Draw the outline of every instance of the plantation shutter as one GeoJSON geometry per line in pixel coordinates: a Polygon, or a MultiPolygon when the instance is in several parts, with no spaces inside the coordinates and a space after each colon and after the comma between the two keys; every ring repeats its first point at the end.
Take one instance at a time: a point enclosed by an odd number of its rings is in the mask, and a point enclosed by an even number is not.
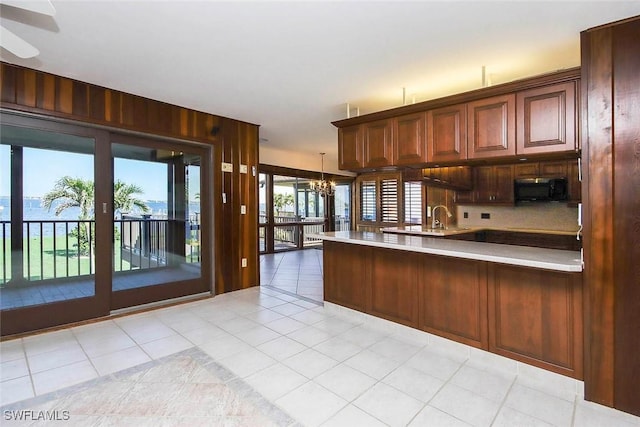
{"type": "Polygon", "coordinates": [[[360,187],[361,213],[361,221],[370,221],[375,222],[377,218],[376,207],[376,183],[375,179],[370,181],[362,181],[360,187]]]}
{"type": "Polygon", "coordinates": [[[422,194],[421,189],[422,185],[421,182],[409,181],[404,183],[404,220],[405,224],[422,224],[422,194]]]}
{"type": "Polygon", "coordinates": [[[386,223],[398,223],[398,180],[394,178],[395,179],[385,179],[381,180],[381,222],[386,223]]]}

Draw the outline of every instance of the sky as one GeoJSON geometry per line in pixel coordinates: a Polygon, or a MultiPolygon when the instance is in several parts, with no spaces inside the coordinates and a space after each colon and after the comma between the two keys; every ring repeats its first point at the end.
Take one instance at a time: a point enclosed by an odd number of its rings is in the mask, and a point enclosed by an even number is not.
{"type": "MultiPolygon", "coordinates": [[[[31,148],[23,148],[23,154],[24,170],[25,174],[24,183],[24,197],[41,197],[53,188],[57,179],[67,175],[72,177],[93,180],[93,155],[31,148]]],[[[166,185],[167,173],[166,166],[161,163],[122,159],[115,159],[114,172],[115,178],[129,184],[134,183],[144,189],[144,194],[137,196],[144,200],[158,200],[163,201],[167,199],[167,190],[166,185]]],[[[10,147],[6,145],[0,145],[0,196],[10,196],[10,147]]],[[[200,179],[198,167],[189,167],[189,175],[190,189],[189,200],[195,200],[195,194],[200,192],[200,179]]]]}

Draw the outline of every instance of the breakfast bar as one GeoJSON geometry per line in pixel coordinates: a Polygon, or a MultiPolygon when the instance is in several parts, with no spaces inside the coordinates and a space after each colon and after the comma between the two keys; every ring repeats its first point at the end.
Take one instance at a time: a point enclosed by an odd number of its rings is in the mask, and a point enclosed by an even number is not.
{"type": "Polygon", "coordinates": [[[314,236],[323,240],[324,276],[324,297],[326,301],[399,323],[577,379],[583,379],[582,263],[579,251],[561,250],[497,244],[398,234],[344,231],[319,233],[314,236]]]}

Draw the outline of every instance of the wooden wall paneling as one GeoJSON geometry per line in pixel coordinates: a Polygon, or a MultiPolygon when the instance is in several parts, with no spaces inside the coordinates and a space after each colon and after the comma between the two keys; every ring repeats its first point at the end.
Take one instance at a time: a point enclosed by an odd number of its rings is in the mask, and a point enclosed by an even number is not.
{"type": "Polygon", "coordinates": [[[245,142],[240,144],[239,164],[247,167],[247,173],[239,173],[241,202],[246,208],[246,214],[241,215],[241,227],[240,232],[242,257],[247,259],[247,267],[241,267],[242,276],[241,287],[245,288],[259,285],[259,256],[257,228],[258,220],[258,179],[257,175],[258,155],[258,130],[255,126],[240,125],[240,141],[245,142]],[[256,175],[252,174],[255,167],[256,175]]]}
{"type": "MultiPolygon", "coordinates": [[[[56,98],[55,111],[61,113],[71,115],[73,112],[73,81],[62,77],[56,77],[56,98]]],[[[19,105],[23,105],[21,104],[18,102],[19,105]]]]}
{"type": "Polygon", "coordinates": [[[598,31],[582,33],[581,45],[583,62],[582,67],[582,80],[585,93],[585,116],[588,137],[583,143],[583,197],[584,279],[586,292],[584,304],[586,309],[585,322],[586,336],[585,399],[609,406],[614,406],[614,285],[613,264],[614,260],[613,223],[614,218],[611,147],[613,122],[612,67],[612,28],[604,28],[598,31]]]}
{"type": "Polygon", "coordinates": [[[566,273],[490,263],[489,268],[489,281],[488,286],[489,348],[492,352],[579,379],[583,378],[582,293],[581,273],[566,273]]]}
{"type": "Polygon", "coordinates": [[[17,103],[30,107],[36,107],[36,92],[37,94],[36,86],[36,72],[33,70],[26,70],[18,75],[17,84],[17,103]]]}
{"type": "Polygon", "coordinates": [[[87,84],[76,81],[72,81],[72,114],[77,117],[81,117],[86,118],[89,114],[89,90],[87,84]]]}
{"type": "Polygon", "coordinates": [[[479,348],[488,350],[487,295],[487,263],[427,255],[420,255],[419,295],[420,313],[419,326],[422,330],[479,348]]]}
{"type": "Polygon", "coordinates": [[[614,281],[615,285],[614,384],[615,407],[640,416],[640,391],[638,383],[640,376],[640,265],[640,181],[640,97],[640,18],[615,26],[613,30],[614,55],[613,60],[613,132],[613,171],[614,195],[613,208],[615,225],[612,236],[615,247],[614,281]]]}
{"type": "Polygon", "coordinates": [[[365,288],[369,286],[371,273],[370,269],[371,261],[371,247],[360,247],[355,251],[353,245],[328,241],[323,241],[324,300],[356,310],[365,312],[365,303],[366,293],[365,288]]]}
{"type": "Polygon", "coordinates": [[[369,289],[369,295],[367,295],[366,312],[373,315],[416,328],[418,327],[418,266],[416,253],[396,250],[373,248],[371,259],[371,276],[369,289]]]}
{"type": "Polygon", "coordinates": [[[37,103],[36,108],[52,111],[55,111],[56,89],[56,79],[54,76],[47,74],[39,73],[37,77],[38,86],[37,103]]]}
{"type": "Polygon", "coordinates": [[[16,68],[4,63],[0,63],[0,77],[2,81],[0,88],[0,100],[5,103],[15,104],[17,95],[16,86],[17,72],[16,68]]]}
{"type": "Polygon", "coordinates": [[[106,95],[106,91],[107,90],[90,85],[89,88],[89,111],[88,115],[92,121],[104,121],[106,117],[107,110],[106,95]]]}

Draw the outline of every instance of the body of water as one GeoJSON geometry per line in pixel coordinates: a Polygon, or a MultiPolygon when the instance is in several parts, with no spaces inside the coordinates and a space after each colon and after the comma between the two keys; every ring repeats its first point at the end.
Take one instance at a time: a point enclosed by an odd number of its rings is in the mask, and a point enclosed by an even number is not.
{"type": "MultiPolygon", "coordinates": [[[[55,215],[55,208],[57,204],[48,210],[42,206],[40,198],[25,198],[23,201],[23,213],[25,221],[77,221],[80,212],[79,208],[74,207],[66,209],[58,216],[55,215]]],[[[10,228],[9,224],[11,220],[10,197],[6,196],[0,196],[0,222],[2,222],[5,233],[5,237],[10,237],[10,228]]],[[[160,201],[145,201],[149,207],[153,219],[167,219],[167,203],[160,201]]],[[[196,212],[199,217],[200,207],[199,203],[190,203],[189,208],[191,220],[195,220],[196,212]]],[[[54,232],[53,223],[43,225],[42,234],[45,237],[53,236],[54,232]]],[[[65,224],[56,224],[55,231],[55,236],[64,236],[66,232],[65,224]]],[[[40,237],[40,229],[39,225],[31,225],[29,232],[30,237],[40,237]]],[[[78,224],[70,223],[69,230],[73,229],[78,224]]],[[[140,212],[135,212],[131,214],[136,216],[140,212]]],[[[25,223],[24,229],[26,234],[27,227],[25,223]]],[[[0,229],[0,239],[2,231],[0,229]]]]}

